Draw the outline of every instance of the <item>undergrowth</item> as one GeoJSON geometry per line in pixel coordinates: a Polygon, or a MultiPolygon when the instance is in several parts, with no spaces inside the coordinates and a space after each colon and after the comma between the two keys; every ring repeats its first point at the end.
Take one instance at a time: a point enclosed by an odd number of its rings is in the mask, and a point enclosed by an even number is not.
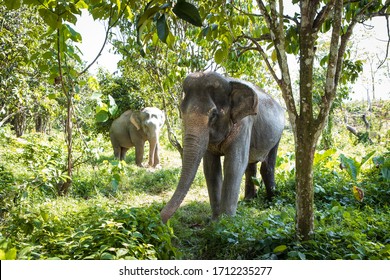
{"type": "Polygon", "coordinates": [[[72,189],[66,198],[57,195],[57,186],[65,177],[66,150],[62,134],[48,136],[32,133],[16,139],[8,127],[2,127],[0,133],[0,259],[226,259],[390,259],[390,152],[386,146],[386,133],[377,144],[357,143],[354,137],[349,138],[339,133],[334,135],[335,148],[317,152],[314,165],[315,229],[312,240],[304,242],[298,241],[295,236],[295,161],[292,145],[292,136],[286,131],[280,145],[276,171],[277,190],[275,199],[270,202],[265,199],[265,191],[260,178],[256,179],[260,186],[258,196],[250,202],[240,199],[236,217],[223,217],[217,221],[210,221],[211,214],[203,172],[199,171],[186,199],[167,225],[161,222],[159,212],[174,191],[180,175],[180,156],[166,143],[162,143],[162,165],[161,169],[141,168],[134,165],[134,150],[130,150],[126,162],[114,161],[108,138],[100,136],[74,142],[75,158],[86,159],[78,161],[75,167],[72,189]]]}

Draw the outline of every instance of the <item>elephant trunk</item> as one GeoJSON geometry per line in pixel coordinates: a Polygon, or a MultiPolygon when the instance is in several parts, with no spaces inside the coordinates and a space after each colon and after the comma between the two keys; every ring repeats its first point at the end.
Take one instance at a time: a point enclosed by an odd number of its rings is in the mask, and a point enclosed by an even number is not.
{"type": "Polygon", "coordinates": [[[209,135],[207,130],[200,133],[186,133],[184,137],[183,144],[183,152],[182,167],[180,179],[177,187],[171,199],[161,211],[161,217],[164,223],[173,215],[180,205],[188,192],[197,172],[199,165],[204,154],[207,148],[209,135]]]}
{"type": "Polygon", "coordinates": [[[159,163],[158,154],[158,136],[152,137],[154,138],[149,139],[149,166],[154,167],[159,163]]]}

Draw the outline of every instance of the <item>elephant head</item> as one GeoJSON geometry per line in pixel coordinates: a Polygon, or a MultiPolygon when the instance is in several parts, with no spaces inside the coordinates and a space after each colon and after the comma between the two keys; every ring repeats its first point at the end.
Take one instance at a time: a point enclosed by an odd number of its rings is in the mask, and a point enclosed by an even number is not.
{"type": "Polygon", "coordinates": [[[160,130],[165,122],[165,116],[164,112],[154,107],[147,107],[142,110],[138,112],[133,112],[130,117],[130,121],[138,131],[142,131],[146,140],[148,140],[150,145],[149,154],[149,166],[156,166],[159,162],[158,151],[160,130]]]}
{"type": "Polygon", "coordinates": [[[235,138],[231,134],[232,128],[237,123],[247,116],[257,114],[258,106],[258,97],[251,85],[245,83],[237,80],[226,78],[214,72],[205,73],[200,72],[191,74],[184,80],[183,84],[184,96],[181,103],[181,110],[184,127],[183,144],[183,155],[181,176],[177,187],[171,199],[161,212],[162,220],[165,222],[173,215],[184,199],[193,181],[200,163],[207,149],[212,149],[217,146],[229,142],[229,137],[235,138]]]}
{"type": "Polygon", "coordinates": [[[147,107],[138,112],[133,112],[130,118],[130,122],[136,127],[137,130],[143,129],[142,130],[146,135],[147,139],[155,139],[158,137],[160,129],[161,129],[165,121],[165,116],[164,112],[154,107],[147,107]]]}

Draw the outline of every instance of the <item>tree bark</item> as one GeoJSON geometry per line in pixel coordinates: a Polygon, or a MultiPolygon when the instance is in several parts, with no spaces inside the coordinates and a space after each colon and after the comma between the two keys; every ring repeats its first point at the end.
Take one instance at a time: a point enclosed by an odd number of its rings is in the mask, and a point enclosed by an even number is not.
{"type": "Polygon", "coordinates": [[[296,128],[294,131],[296,142],[295,150],[296,156],[296,234],[299,240],[306,240],[310,239],[314,231],[314,201],[313,178],[313,162],[316,145],[318,138],[314,124],[313,107],[313,66],[315,51],[315,41],[317,37],[316,31],[313,23],[316,15],[317,1],[301,1],[301,7],[300,44],[300,68],[299,107],[300,111],[296,123],[296,128]]]}
{"type": "Polygon", "coordinates": [[[73,110],[72,94],[73,93],[70,92],[66,93],[67,101],[67,113],[65,129],[67,148],[67,180],[61,185],[59,187],[58,191],[59,195],[66,195],[71,187],[72,183],[73,173],[73,156],[72,158],[73,150],[73,110]]]}
{"type": "MultiPolygon", "coordinates": [[[[61,44],[61,36],[60,29],[57,29],[57,59],[60,82],[61,88],[63,93],[66,97],[67,101],[67,112],[65,130],[66,139],[68,156],[67,157],[67,180],[63,184],[59,186],[58,191],[58,195],[66,195],[68,192],[72,184],[73,168],[72,148],[73,140],[73,100],[72,102],[73,94],[73,86],[68,88],[65,84],[64,77],[62,69],[61,44]]],[[[70,86],[72,83],[70,80],[70,86]]]]}
{"type": "Polygon", "coordinates": [[[298,125],[297,138],[299,139],[296,145],[295,154],[296,152],[296,179],[295,177],[296,185],[296,235],[299,240],[310,240],[314,232],[314,200],[313,177],[313,164],[316,144],[316,140],[311,136],[309,131],[301,128],[301,125],[298,125]]]}

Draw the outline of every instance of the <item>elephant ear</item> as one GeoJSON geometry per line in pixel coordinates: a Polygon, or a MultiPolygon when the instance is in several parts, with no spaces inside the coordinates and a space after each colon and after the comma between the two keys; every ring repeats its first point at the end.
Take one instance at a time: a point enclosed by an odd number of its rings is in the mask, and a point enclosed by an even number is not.
{"type": "Polygon", "coordinates": [[[132,113],[130,117],[130,122],[135,126],[137,130],[140,130],[141,126],[141,122],[139,114],[135,113],[132,113]]]}
{"type": "Polygon", "coordinates": [[[237,123],[240,120],[249,115],[256,115],[258,112],[258,98],[255,87],[253,85],[241,82],[242,81],[234,80],[230,81],[231,87],[231,92],[230,96],[231,102],[231,116],[233,123],[237,123]]]}

